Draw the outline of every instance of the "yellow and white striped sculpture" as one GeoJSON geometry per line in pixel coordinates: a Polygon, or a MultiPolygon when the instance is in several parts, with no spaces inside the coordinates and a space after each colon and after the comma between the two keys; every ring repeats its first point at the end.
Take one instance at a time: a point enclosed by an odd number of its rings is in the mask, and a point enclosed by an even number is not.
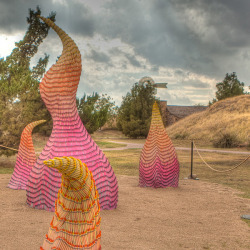
{"type": "Polygon", "coordinates": [[[69,250],[82,249],[97,250],[101,249],[101,243],[100,245],[101,235],[100,225],[101,219],[100,214],[99,196],[92,173],[87,167],[87,166],[78,159],[71,157],[63,157],[59,158],[55,157],[56,158],[44,161],[44,164],[52,168],[58,169],[58,171],[62,173],[62,180],[61,187],[58,192],[58,197],[55,203],[55,213],[50,224],[49,232],[45,237],[41,250],[58,249],[65,249],[69,250]]]}

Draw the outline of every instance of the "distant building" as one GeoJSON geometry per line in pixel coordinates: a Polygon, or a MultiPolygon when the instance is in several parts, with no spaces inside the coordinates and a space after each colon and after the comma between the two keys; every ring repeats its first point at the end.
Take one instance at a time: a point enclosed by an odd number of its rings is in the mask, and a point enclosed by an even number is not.
{"type": "Polygon", "coordinates": [[[205,110],[209,107],[205,106],[187,106],[171,105],[167,105],[167,101],[160,101],[162,116],[163,121],[166,126],[169,126],[183,118],[190,115],[194,113],[200,112],[205,110]]]}
{"type": "MultiPolygon", "coordinates": [[[[161,100],[160,101],[160,106],[162,117],[163,122],[165,126],[169,126],[173,124],[181,119],[194,113],[203,111],[207,109],[209,107],[207,106],[187,106],[171,105],[167,105],[167,101],[161,100]]],[[[116,124],[116,119],[112,120],[114,121],[105,124],[101,129],[101,130],[112,129],[117,129],[116,124]]]]}

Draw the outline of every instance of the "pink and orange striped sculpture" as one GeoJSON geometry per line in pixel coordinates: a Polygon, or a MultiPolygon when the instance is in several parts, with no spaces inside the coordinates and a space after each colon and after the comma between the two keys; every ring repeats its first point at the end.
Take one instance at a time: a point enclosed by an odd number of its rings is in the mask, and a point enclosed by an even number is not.
{"type": "Polygon", "coordinates": [[[179,164],[175,150],[171,140],[168,136],[164,127],[158,105],[155,101],[153,106],[151,123],[149,133],[144,146],[141,152],[139,167],[139,186],[144,187],[152,187],[156,188],[165,187],[178,187],[179,175],[179,164]]]}
{"type": "Polygon", "coordinates": [[[55,169],[49,168],[43,164],[44,160],[52,159],[55,157],[72,156],[86,163],[89,169],[92,171],[100,197],[99,198],[101,209],[112,209],[116,208],[118,200],[118,186],[116,177],[106,157],[90,136],[83,125],[78,113],[76,105],[76,95],[81,73],[81,56],[77,46],[71,38],[61,29],[50,20],[43,17],[39,17],[46,23],[55,30],[62,42],[63,46],[62,55],[56,63],[46,73],[39,86],[42,98],[53,119],[53,127],[52,132],[48,141],[31,172],[27,185],[27,202],[29,206],[39,209],[44,209],[50,211],[54,211],[55,201],[61,182],[61,174],[55,169]]]}
{"type": "Polygon", "coordinates": [[[45,237],[41,250],[60,249],[65,249],[69,250],[82,249],[97,250],[101,249],[101,234],[100,225],[101,219],[100,215],[99,196],[91,171],[88,170],[87,166],[78,159],[71,157],[64,157],[60,158],[55,158],[51,160],[43,161],[48,167],[57,169],[58,171],[62,173],[62,183],[58,193],[58,197],[55,203],[55,212],[50,225],[48,233],[45,237]]]}
{"type": "Polygon", "coordinates": [[[28,179],[30,172],[36,161],[36,156],[32,139],[32,132],[35,127],[40,124],[46,122],[46,120],[40,120],[31,123],[26,126],[23,131],[21,135],[20,143],[16,161],[15,167],[9,183],[7,187],[11,188],[12,189],[21,189],[25,190],[28,179]]]}

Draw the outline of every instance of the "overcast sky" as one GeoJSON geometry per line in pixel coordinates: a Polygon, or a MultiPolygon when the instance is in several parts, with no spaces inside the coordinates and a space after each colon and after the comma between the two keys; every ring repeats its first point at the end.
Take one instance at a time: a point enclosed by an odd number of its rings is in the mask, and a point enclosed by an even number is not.
{"type": "MultiPolygon", "coordinates": [[[[226,73],[236,72],[239,80],[245,83],[245,87],[249,86],[250,72],[250,0],[244,0],[114,0],[45,0],[41,1],[33,0],[0,0],[0,58],[9,55],[14,47],[14,43],[23,38],[28,27],[26,21],[29,8],[34,9],[39,5],[43,16],[47,17],[51,11],[56,11],[56,24],[64,30],[76,43],[81,51],[82,59],[82,74],[77,94],[79,98],[85,93],[90,94],[95,91],[101,94],[107,94],[113,98],[116,104],[120,105],[122,99],[135,83],[145,76],[151,76],[156,83],[168,82],[168,89],[158,89],[157,95],[162,100],[166,100],[171,105],[183,105],[206,104],[215,96],[216,84],[224,79],[226,73]]],[[[45,52],[50,55],[49,67],[54,64],[62,49],[61,43],[54,31],[50,30],[49,34],[40,47],[36,56],[32,59],[34,64],[45,52]]]]}

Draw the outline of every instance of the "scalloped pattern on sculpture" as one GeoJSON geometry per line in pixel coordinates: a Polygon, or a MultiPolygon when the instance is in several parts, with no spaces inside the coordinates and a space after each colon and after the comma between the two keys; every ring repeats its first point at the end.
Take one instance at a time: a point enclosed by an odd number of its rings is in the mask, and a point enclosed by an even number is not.
{"type": "Polygon", "coordinates": [[[21,189],[25,190],[30,172],[36,161],[36,156],[34,147],[32,139],[32,132],[35,127],[42,123],[46,122],[46,120],[40,120],[31,123],[26,126],[23,131],[21,135],[20,143],[19,147],[15,166],[14,171],[9,182],[7,187],[13,189],[21,189]]]}
{"type": "Polygon", "coordinates": [[[139,186],[144,187],[152,187],[156,188],[165,187],[178,187],[179,175],[179,164],[175,150],[171,140],[168,136],[163,124],[161,116],[158,105],[155,101],[153,106],[152,113],[152,118],[149,133],[144,146],[141,152],[140,160],[139,165],[139,186]]]}
{"type": "Polygon", "coordinates": [[[62,54],[57,62],[46,73],[39,86],[42,98],[53,119],[53,128],[49,139],[30,174],[27,186],[27,202],[29,206],[39,209],[44,209],[50,211],[54,211],[56,198],[61,182],[61,174],[56,170],[48,167],[43,164],[43,160],[52,159],[55,157],[72,156],[86,163],[93,174],[100,197],[100,203],[101,209],[112,209],[116,208],[118,200],[118,186],[116,177],[112,168],[106,157],[90,136],[83,125],[78,113],[76,105],[76,93],[80,78],[81,72],[81,55],[74,41],[61,29],[50,20],[43,17],[39,17],[56,31],[62,42],[63,46],[62,54]]]}
{"type": "Polygon", "coordinates": [[[72,157],[65,157],[59,158],[55,158],[43,162],[49,167],[57,169],[58,171],[62,173],[62,183],[58,193],[58,197],[55,203],[55,212],[50,225],[49,230],[45,237],[41,250],[60,249],[65,249],[69,250],[80,249],[98,250],[101,249],[101,232],[100,227],[101,219],[100,214],[99,195],[91,172],[86,165],[79,160],[72,157]]]}

